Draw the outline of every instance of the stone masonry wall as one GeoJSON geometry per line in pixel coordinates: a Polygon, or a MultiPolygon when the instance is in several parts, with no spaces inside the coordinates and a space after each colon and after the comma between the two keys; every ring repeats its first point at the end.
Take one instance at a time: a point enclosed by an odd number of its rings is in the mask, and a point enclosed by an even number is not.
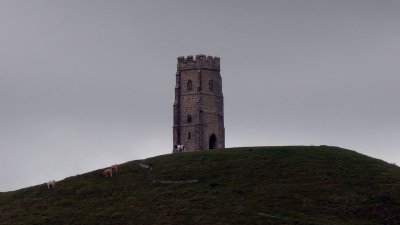
{"type": "Polygon", "coordinates": [[[184,144],[186,150],[195,150],[208,149],[211,135],[216,135],[216,148],[222,148],[225,146],[223,108],[222,81],[220,74],[220,59],[216,57],[201,55],[197,55],[195,58],[192,56],[178,58],[175,93],[174,112],[173,144],[175,146],[179,144],[184,144]]]}

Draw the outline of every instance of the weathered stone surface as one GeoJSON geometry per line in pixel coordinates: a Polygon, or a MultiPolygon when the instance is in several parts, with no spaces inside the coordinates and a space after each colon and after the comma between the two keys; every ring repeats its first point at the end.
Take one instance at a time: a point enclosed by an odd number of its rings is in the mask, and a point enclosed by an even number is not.
{"type": "Polygon", "coordinates": [[[174,110],[173,142],[174,148],[173,152],[176,152],[176,146],[183,144],[186,151],[220,148],[225,148],[224,111],[223,103],[222,82],[220,71],[220,58],[216,57],[201,55],[196,55],[196,57],[190,56],[186,57],[178,57],[176,80],[174,110]]]}

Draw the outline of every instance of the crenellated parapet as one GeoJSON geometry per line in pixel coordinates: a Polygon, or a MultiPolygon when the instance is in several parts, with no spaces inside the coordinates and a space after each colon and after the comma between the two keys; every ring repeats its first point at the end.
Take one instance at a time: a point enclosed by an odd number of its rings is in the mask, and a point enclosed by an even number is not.
{"type": "Polygon", "coordinates": [[[195,56],[195,58],[191,55],[186,57],[186,58],[182,56],[177,58],[178,62],[177,64],[177,68],[178,70],[182,70],[201,69],[199,68],[220,71],[220,58],[218,57],[208,56],[201,54],[195,56]]]}

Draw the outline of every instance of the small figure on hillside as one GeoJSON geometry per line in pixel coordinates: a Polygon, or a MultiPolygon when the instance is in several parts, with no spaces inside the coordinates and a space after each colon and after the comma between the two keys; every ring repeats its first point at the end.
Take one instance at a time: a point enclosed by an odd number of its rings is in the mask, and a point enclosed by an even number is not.
{"type": "Polygon", "coordinates": [[[139,166],[140,167],[144,169],[146,169],[147,174],[150,175],[151,175],[153,169],[152,164],[147,165],[145,164],[140,163],[139,166]]]}
{"type": "Polygon", "coordinates": [[[52,180],[47,182],[47,187],[48,189],[52,189],[55,188],[55,180],[52,180]]]}
{"type": "Polygon", "coordinates": [[[177,151],[178,153],[182,153],[184,151],[185,147],[184,145],[177,145],[177,151]]]}
{"type": "Polygon", "coordinates": [[[150,175],[152,174],[152,170],[153,170],[152,164],[149,164],[148,168],[147,169],[147,174],[150,175]]]}
{"type": "Polygon", "coordinates": [[[113,173],[112,169],[110,168],[108,168],[103,171],[103,175],[106,177],[112,177],[113,173]]]}
{"type": "Polygon", "coordinates": [[[113,173],[117,173],[118,171],[118,166],[119,165],[115,164],[110,167],[113,173]]]}

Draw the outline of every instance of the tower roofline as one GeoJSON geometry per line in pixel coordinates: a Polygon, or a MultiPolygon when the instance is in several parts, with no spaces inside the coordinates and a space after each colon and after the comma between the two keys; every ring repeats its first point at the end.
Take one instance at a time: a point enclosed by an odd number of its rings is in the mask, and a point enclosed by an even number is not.
{"type": "Polygon", "coordinates": [[[203,68],[213,70],[220,71],[220,58],[218,57],[208,56],[201,54],[199,54],[194,57],[193,58],[193,55],[186,56],[188,57],[181,56],[177,58],[178,63],[177,64],[177,69],[180,70],[184,70],[199,69],[203,68]]]}

